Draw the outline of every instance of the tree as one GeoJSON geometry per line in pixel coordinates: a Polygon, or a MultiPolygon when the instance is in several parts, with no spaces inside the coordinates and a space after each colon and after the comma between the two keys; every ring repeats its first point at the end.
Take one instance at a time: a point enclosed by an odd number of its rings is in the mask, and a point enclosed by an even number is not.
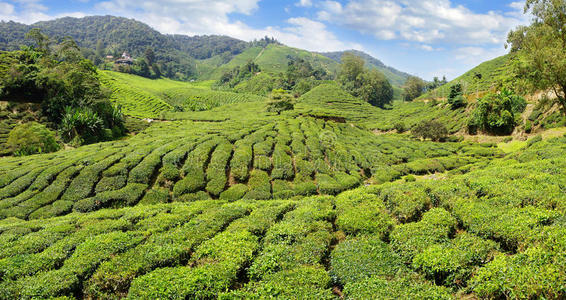
{"type": "MultiPolygon", "coordinates": [[[[410,76],[407,80],[404,87],[403,95],[403,99],[406,101],[411,101],[421,96],[424,91],[426,86],[424,81],[423,80],[419,78],[414,76],[410,76]]],[[[435,77],[435,80],[438,81],[438,77],[435,77]]]]}
{"type": "Polygon", "coordinates": [[[379,71],[374,69],[363,73],[358,76],[358,80],[361,86],[359,88],[356,96],[361,98],[371,104],[371,105],[383,108],[387,104],[391,103],[393,96],[394,91],[391,85],[384,75],[379,71]]]}
{"type": "Polygon", "coordinates": [[[55,133],[50,130],[43,125],[36,122],[30,122],[28,123],[20,124],[10,131],[6,144],[14,153],[16,155],[21,156],[39,153],[47,153],[56,151],[60,149],[60,147],[55,138],[55,133]]]}
{"type": "Polygon", "coordinates": [[[151,66],[153,65],[156,59],[154,51],[150,48],[147,48],[144,53],[144,55],[148,65],[151,66]]]}
{"type": "Polygon", "coordinates": [[[511,134],[517,122],[516,118],[523,112],[526,106],[526,102],[525,99],[504,88],[500,93],[491,93],[478,100],[476,107],[473,112],[470,120],[468,124],[468,131],[474,135],[479,130],[494,134],[511,134]]]}
{"type": "Polygon", "coordinates": [[[98,40],[96,46],[96,48],[95,53],[98,58],[104,58],[105,56],[105,49],[104,44],[102,40],[98,40]]]}
{"type": "Polygon", "coordinates": [[[279,115],[281,112],[294,109],[294,99],[292,95],[288,94],[285,90],[281,89],[276,89],[272,91],[270,102],[268,102],[267,109],[268,112],[275,112],[279,115]]]}
{"type": "Polygon", "coordinates": [[[360,57],[348,52],[346,52],[341,58],[341,62],[340,69],[338,77],[339,80],[343,85],[355,82],[359,75],[363,73],[364,69],[365,61],[360,57]]]}
{"type": "Polygon", "coordinates": [[[452,109],[457,109],[461,107],[465,107],[467,104],[465,99],[463,95],[462,86],[460,83],[456,83],[450,87],[450,93],[448,98],[448,102],[451,106],[452,109]]]}
{"type": "Polygon", "coordinates": [[[542,90],[553,90],[562,108],[566,114],[566,61],[564,53],[566,53],[566,2],[562,0],[527,0],[523,12],[532,14],[533,18],[531,25],[518,27],[508,35],[507,45],[516,56],[514,67],[528,93],[542,90]]]}
{"type": "Polygon", "coordinates": [[[416,137],[426,139],[430,139],[433,141],[440,141],[446,138],[448,134],[448,130],[447,130],[446,126],[438,121],[432,120],[426,120],[428,121],[423,121],[415,126],[412,130],[412,134],[416,137]]]}
{"type": "Polygon", "coordinates": [[[48,53],[49,51],[49,47],[51,42],[48,36],[42,33],[42,32],[39,28],[35,28],[26,33],[25,38],[28,39],[33,40],[35,43],[36,49],[40,51],[41,52],[48,53]]]}
{"type": "Polygon", "coordinates": [[[389,104],[392,100],[393,96],[393,89],[391,85],[384,75],[377,70],[369,70],[364,67],[365,63],[362,58],[351,53],[345,53],[342,57],[342,62],[340,66],[340,71],[338,76],[338,80],[341,84],[343,88],[354,96],[359,97],[371,104],[375,106],[383,107],[385,104],[389,104]]]}

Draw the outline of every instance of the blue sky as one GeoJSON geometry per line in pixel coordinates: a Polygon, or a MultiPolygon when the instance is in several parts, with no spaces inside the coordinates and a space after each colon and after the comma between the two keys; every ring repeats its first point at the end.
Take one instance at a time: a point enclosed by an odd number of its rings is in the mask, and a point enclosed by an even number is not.
{"type": "Polygon", "coordinates": [[[288,1],[268,0],[48,0],[0,0],[0,20],[12,20],[29,24],[42,20],[47,20],[65,16],[103,15],[108,14],[137,19],[148,24],[162,33],[197,34],[222,34],[246,40],[251,40],[268,35],[276,38],[287,45],[312,51],[334,51],[352,49],[365,51],[391,66],[429,80],[434,76],[453,78],[463,73],[483,61],[494,58],[505,53],[504,45],[507,32],[518,25],[528,23],[528,18],[521,13],[525,1],[501,0],[294,0],[288,1]]]}

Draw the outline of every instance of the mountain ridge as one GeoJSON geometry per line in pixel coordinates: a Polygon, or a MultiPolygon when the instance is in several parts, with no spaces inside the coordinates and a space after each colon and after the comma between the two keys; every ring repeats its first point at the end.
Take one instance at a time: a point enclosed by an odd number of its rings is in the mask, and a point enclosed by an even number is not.
{"type": "MultiPolygon", "coordinates": [[[[247,42],[224,35],[203,35],[191,36],[179,34],[163,34],[143,22],[132,19],[107,15],[105,16],[89,16],[81,18],[66,17],[48,21],[43,21],[28,25],[12,21],[6,22],[0,22],[0,50],[17,50],[22,44],[30,45],[30,41],[25,39],[25,34],[33,28],[39,28],[52,38],[59,40],[67,36],[72,37],[82,49],[84,56],[94,61],[98,64],[102,63],[103,57],[97,56],[97,51],[114,56],[121,55],[124,51],[135,57],[141,57],[148,47],[155,51],[157,61],[165,66],[169,73],[179,72],[182,74],[168,74],[170,78],[181,79],[200,79],[202,64],[211,64],[205,68],[217,68],[227,65],[239,55],[251,48],[259,46],[264,47],[270,44],[256,41],[247,42]]],[[[400,87],[409,75],[392,67],[387,66],[378,59],[366,53],[359,51],[354,52],[364,58],[370,68],[374,67],[383,72],[393,85],[400,87]]],[[[277,46],[286,47],[278,50],[284,59],[288,55],[294,55],[298,50],[310,53],[314,56],[320,55],[329,58],[338,64],[342,53],[353,51],[349,50],[339,52],[319,53],[282,45],[277,42],[277,46]]],[[[282,73],[286,66],[282,61],[278,67],[282,73]]],[[[327,68],[331,70],[337,69],[337,65],[327,68]]],[[[212,74],[218,76],[217,72],[208,72],[212,74]]],[[[205,79],[212,79],[208,75],[205,79]]]]}

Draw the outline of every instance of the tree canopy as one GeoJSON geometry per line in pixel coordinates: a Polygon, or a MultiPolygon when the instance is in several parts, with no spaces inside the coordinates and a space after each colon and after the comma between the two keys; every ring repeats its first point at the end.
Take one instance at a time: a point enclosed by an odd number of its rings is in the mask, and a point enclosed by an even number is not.
{"type": "Polygon", "coordinates": [[[365,63],[362,58],[351,53],[348,52],[343,55],[338,80],[341,84],[343,88],[354,96],[361,98],[374,106],[383,107],[391,102],[393,98],[393,89],[386,77],[376,69],[370,70],[364,67],[365,63]]]}
{"type": "Polygon", "coordinates": [[[0,99],[9,101],[41,103],[43,113],[54,127],[59,126],[61,130],[66,126],[72,134],[68,135],[69,140],[77,138],[76,143],[91,142],[108,139],[122,135],[124,130],[120,110],[110,103],[107,92],[103,90],[99,81],[97,70],[91,61],[83,57],[78,46],[71,38],[67,38],[59,43],[52,44],[50,39],[39,30],[32,30],[27,36],[33,40],[33,45],[24,47],[19,51],[0,53],[0,56],[9,58],[0,59],[0,63],[7,61],[10,65],[3,65],[0,69],[0,99]],[[78,125],[78,121],[73,123],[64,122],[71,111],[88,111],[97,126],[91,126],[86,130],[81,130],[78,125]],[[104,131],[111,128],[116,132],[109,133],[104,131]]]}
{"type": "Polygon", "coordinates": [[[566,112],[566,57],[563,53],[566,53],[566,2],[562,0],[526,0],[524,12],[529,13],[533,16],[532,24],[528,26],[520,26],[509,33],[507,43],[513,53],[517,54],[515,65],[516,72],[522,80],[522,85],[530,92],[542,90],[552,90],[566,112]]]}
{"type": "MultiPolygon", "coordinates": [[[[422,95],[426,88],[426,84],[423,80],[419,78],[414,76],[410,76],[407,80],[404,86],[403,97],[404,101],[411,101],[417,98],[422,95]]],[[[438,77],[434,79],[438,80],[438,77]]]]}

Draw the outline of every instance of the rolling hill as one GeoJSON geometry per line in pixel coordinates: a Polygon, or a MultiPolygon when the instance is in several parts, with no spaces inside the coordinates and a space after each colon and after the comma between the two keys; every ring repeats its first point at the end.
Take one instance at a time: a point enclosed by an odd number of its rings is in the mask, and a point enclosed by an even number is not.
{"type": "Polygon", "coordinates": [[[320,53],[320,54],[340,63],[342,55],[347,52],[363,58],[366,63],[367,67],[376,69],[383,73],[388,79],[393,86],[399,87],[403,86],[406,80],[410,75],[410,74],[403,72],[389,66],[387,66],[379,60],[364,52],[356,50],[349,50],[347,51],[332,52],[320,53]]]}
{"type": "Polygon", "coordinates": [[[461,83],[466,94],[473,94],[477,92],[486,92],[492,89],[496,88],[505,83],[510,84],[513,76],[511,64],[512,55],[508,54],[489,61],[484,62],[451,81],[447,84],[429,92],[422,96],[421,98],[445,98],[449,94],[451,86],[457,83],[461,83]],[[481,79],[476,76],[481,74],[481,79]]]}
{"type": "MultiPolygon", "coordinates": [[[[330,71],[335,70],[340,53],[321,55],[272,43],[260,46],[247,44],[235,52],[241,42],[221,37],[163,36],[142,26],[150,40],[172,46],[163,52],[188,59],[199,77],[210,80],[193,82],[145,78],[129,74],[89,69],[127,117],[155,119],[134,134],[74,148],[67,145],[55,153],[0,157],[0,299],[443,299],[565,299],[566,291],[566,127],[513,142],[511,136],[492,137],[494,142],[473,142],[449,136],[444,143],[418,138],[403,131],[425,121],[436,120],[452,135],[466,126],[472,106],[453,109],[444,101],[396,101],[381,110],[349,94],[336,81],[324,81],[301,95],[284,95],[289,101],[285,111],[270,112],[273,99],[257,95],[215,89],[214,78],[225,71],[251,60],[261,66],[263,75],[280,72],[292,54],[330,71]]],[[[42,103],[25,103],[26,99],[2,98],[0,105],[0,144],[18,124],[41,120],[42,103]]],[[[484,76],[478,88],[487,89],[507,78],[508,56],[481,65],[460,77],[459,81],[470,80],[479,72],[484,76]]],[[[546,120],[553,117],[544,107],[534,106],[521,122],[546,120]]],[[[12,58],[0,62],[4,82],[10,82],[12,58]]],[[[142,38],[116,40],[143,50],[142,38]]],[[[365,56],[369,66],[387,68],[379,63],[365,56]]],[[[389,75],[401,80],[405,75],[389,69],[389,75]]],[[[1,23],[17,32],[18,23],[1,23]]],[[[108,17],[109,27],[114,22],[137,25],[108,17]]],[[[63,19],[61,25],[85,20],[63,19]]],[[[91,18],[94,28],[104,21],[91,18]]]]}
{"type": "MultiPolygon", "coordinates": [[[[83,50],[84,55],[97,63],[102,63],[104,57],[108,54],[118,57],[125,51],[135,57],[141,57],[148,48],[153,49],[156,55],[157,62],[168,66],[172,71],[171,77],[175,77],[175,72],[180,72],[190,78],[203,80],[218,79],[225,72],[252,60],[258,64],[265,71],[271,73],[285,72],[290,57],[297,57],[307,60],[314,66],[320,66],[331,74],[336,73],[342,52],[319,54],[285,46],[278,43],[262,43],[246,42],[225,36],[204,36],[164,35],[141,22],[132,19],[110,16],[91,16],[82,18],[73,18],[69,17],[27,25],[14,22],[0,22],[0,50],[18,50],[20,45],[31,43],[23,37],[31,28],[40,28],[48,35],[56,39],[60,39],[66,36],[72,37],[83,50]],[[105,54],[100,57],[96,55],[98,51],[105,54]]],[[[362,52],[355,52],[367,61],[369,67],[374,67],[382,71],[394,86],[401,87],[408,74],[386,66],[378,60],[362,52]]]]}

